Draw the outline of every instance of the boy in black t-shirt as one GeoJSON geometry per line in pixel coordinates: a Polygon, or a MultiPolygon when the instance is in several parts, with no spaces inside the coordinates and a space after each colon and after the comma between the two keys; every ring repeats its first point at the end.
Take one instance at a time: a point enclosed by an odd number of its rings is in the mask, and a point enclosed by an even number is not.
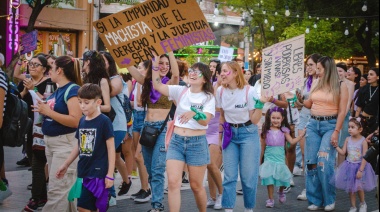
{"type": "Polygon", "coordinates": [[[113,175],[115,163],[115,153],[113,129],[111,120],[106,116],[100,113],[101,97],[101,90],[98,85],[89,83],[82,86],[78,91],[78,98],[81,109],[84,115],[80,120],[76,134],[78,141],[77,147],[73,149],[70,155],[56,173],[56,178],[62,178],[66,172],[68,167],[75,159],[79,154],[78,171],[78,178],[83,178],[82,192],[78,201],[78,209],[81,211],[98,211],[102,212],[107,210],[108,198],[108,190],[113,184],[114,179],[113,175]]]}

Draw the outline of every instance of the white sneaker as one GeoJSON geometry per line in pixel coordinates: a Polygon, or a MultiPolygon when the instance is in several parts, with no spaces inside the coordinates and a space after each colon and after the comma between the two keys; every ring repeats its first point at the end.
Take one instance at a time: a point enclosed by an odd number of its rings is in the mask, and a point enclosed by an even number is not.
{"type": "Polygon", "coordinates": [[[326,206],[325,206],[324,210],[327,211],[333,211],[335,208],[335,202],[331,204],[330,204],[326,206]]]}
{"type": "Polygon", "coordinates": [[[363,203],[360,204],[359,212],[367,212],[367,205],[365,202],[363,203]]]}
{"type": "Polygon", "coordinates": [[[7,187],[8,188],[4,191],[0,191],[0,204],[2,204],[5,199],[12,195],[12,194],[11,190],[7,187]]]}
{"type": "Polygon", "coordinates": [[[317,205],[311,204],[313,205],[309,205],[307,209],[313,211],[319,210],[323,209],[323,207],[315,206],[317,205]]]}
{"type": "Polygon", "coordinates": [[[109,201],[109,207],[116,206],[117,205],[116,198],[112,196],[111,197],[109,201]]]}
{"type": "Polygon", "coordinates": [[[307,200],[306,191],[306,189],[303,189],[300,195],[297,196],[297,200],[303,200],[303,201],[307,200]]]}
{"type": "Polygon", "coordinates": [[[293,175],[301,176],[302,174],[302,169],[300,167],[296,166],[295,166],[293,170],[293,175]]]}
{"type": "Polygon", "coordinates": [[[225,209],[225,212],[233,212],[233,209],[225,209]]]}
{"type": "Polygon", "coordinates": [[[244,209],[244,212],[253,212],[253,209],[244,209]]]}
{"type": "Polygon", "coordinates": [[[216,202],[215,200],[215,204],[213,208],[217,210],[223,209],[222,208],[222,196],[220,193],[217,197],[216,202]]]}
{"type": "Polygon", "coordinates": [[[292,187],[296,186],[295,185],[293,178],[293,176],[290,180],[290,186],[292,187]]]}
{"type": "Polygon", "coordinates": [[[207,208],[213,208],[215,204],[215,201],[210,197],[209,199],[208,197],[207,204],[207,208]]]}
{"type": "Polygon", "coordinates": [[[350,207],[350,208],[349,212],[357,212],[357,208],[355,207],[350,207]]]}

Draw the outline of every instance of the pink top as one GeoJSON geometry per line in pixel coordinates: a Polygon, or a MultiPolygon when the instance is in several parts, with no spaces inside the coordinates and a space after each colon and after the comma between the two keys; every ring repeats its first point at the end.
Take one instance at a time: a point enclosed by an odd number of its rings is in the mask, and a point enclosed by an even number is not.
{"type": "Polygon", "coordinates": [[[317,90],[310,94],[310,97],[312,101],[311,114],[317,116],[333,116],[338,114],[339,104],[334,102],[333,99],[333,94],[330,92],[327,93],[321,90],[317,90]]]}

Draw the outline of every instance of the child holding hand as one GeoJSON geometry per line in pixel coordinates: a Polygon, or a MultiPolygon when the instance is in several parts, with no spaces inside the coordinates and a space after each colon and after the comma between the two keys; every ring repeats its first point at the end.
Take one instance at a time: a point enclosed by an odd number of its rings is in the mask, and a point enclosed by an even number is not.
{"type": "Polygon", "coordinates": [[[287,111],[277,106],[271,109],[266,113],[265,120],[262,128],[261,139],[261,161],[264,155],[264,161],[260,167],[260,176],[262,185],[266,185],[267,187],[269,199],[266,202],[266,207],[270,208],[274,208],[274,200],[273,196],[274,190],[274,186],[280,186],[279,193],[279,202],[283,204],[286,200],[286,194],[283,192],[284,188],[290,186],[290,181],[292,177],[292,174],[286,165],[285,160],[285,145],[287,141],[294,144],[301,140],[305,133],[303,130],[297,138],[292,138],[290,134],[290,127],[287,118],[287,111]]]}

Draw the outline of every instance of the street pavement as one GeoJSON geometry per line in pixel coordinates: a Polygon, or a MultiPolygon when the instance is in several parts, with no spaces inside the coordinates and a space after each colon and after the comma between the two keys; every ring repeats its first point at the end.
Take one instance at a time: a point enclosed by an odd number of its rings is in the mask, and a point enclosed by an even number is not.
{"type": "MultiPolygon", "coordinates": [[[[10,184],[10,188],[13,193],[11,197],[7,198],[1,206],[0,204],[0,212],[18,212],[23,211],[23,209],[30,197],[30,191],[26,188],[31,182],[31,172],[24,167],[20,167],[14,164],[24,156],[21,153],[21,148],[12,148],[4,147],[5,157],[6,176],[10,184]]],[[[296,198],[301,192],[304,187],[304,176],[295,176],[294,179],[295,185],[287,195],[287,200],[284,204],[280,204],[278,201],[277,195],[275,195],[275,204],[274,208],[265,208],[265,202],[267,198],[267,191],[266,187],[259,184],[256,199],[256,206],[254,210],[258,212],[265,211],[289,211],[296,212],[307,211],[308,201],[299,201],[296,198]]],[[[143,212],[147,211],[151,208],[150,203],[137,204],[132,200],[130,199],[130,195],[137,192],[140,188],[140,184],[139,179],[132,179],[132,186],[128,194],[117,198],[117,205],[109,208],[110,212],[126,211],[129,212],[143,212]]],[[[197,210],[195,200],[189,185],[182,186],[181,197],[181,212],[196,212],[197,210]]],[[[349,197],[347,193],[337,190],[336,207],[335,211],[348,211],[350,207],[349,197]]],[[[366,200],[368,207],[368,212],[378,211],[378,204],[375,197],[375,191],[366,192],[366,200]]],[[[234,211],[239,212],[243,212],[244,210],[243,195],[237,195],[236,204],[234,211]]],[[[115,181],[116,187],[121,184],[121,177],[117,174],[115,181]]],[[[167,194],[165,194],[164,205],[168,212],[168,205],[167,194]]],[[[240,182],[237,183],[237,189],[241,188],[240,182]]],[[[216,210],[210,208],[206,210],[209,212],[216,210]]],[[[205,185],[207,190],[207,181],[205,181],[205,185]]],[[[359,205],[359,201],[357,197],[357,205],[359,205]]]]}

